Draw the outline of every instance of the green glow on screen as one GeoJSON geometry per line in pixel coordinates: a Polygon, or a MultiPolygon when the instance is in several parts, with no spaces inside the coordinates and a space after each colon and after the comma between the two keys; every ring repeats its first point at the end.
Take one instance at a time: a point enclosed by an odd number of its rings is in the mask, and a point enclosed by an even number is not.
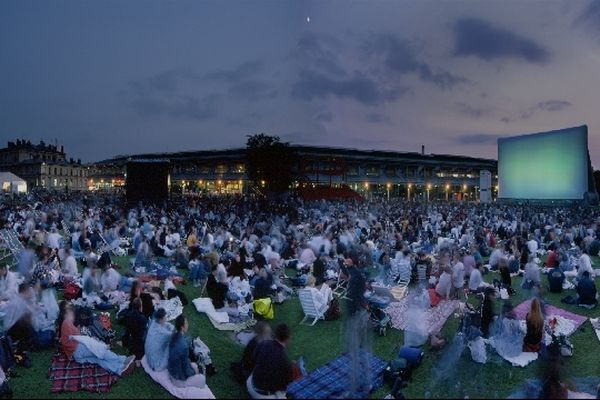
{"type": "Polygon", "coordinates": [[[544,133],[508,138],[498,139],[498,163],[499,197],[510,199],[546,199],[551,200],[582,199],[584,194],[587,190],[588,175],[587,126],[581,126],[544,133]]]}

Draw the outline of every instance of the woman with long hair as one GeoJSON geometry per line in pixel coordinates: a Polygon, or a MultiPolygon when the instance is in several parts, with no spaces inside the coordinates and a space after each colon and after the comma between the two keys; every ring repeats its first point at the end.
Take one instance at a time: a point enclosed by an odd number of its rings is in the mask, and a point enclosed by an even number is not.
{"type": "Polygon", "coordinates": [[[175,319],[175,330],[169,342],[169,351],[167,368],[172,381],[175,386],[184,388],[187,387],[194,387],[203,388],[206,383],[205,376],[199,373],[198,365],[190,361],[189,354],[190,344],[189,339],[186,335],[189,327],[187,320],[182,314],[175,319]]]}
{"type": "Polygon", "coordinates": [[[531,308],[529,313],[527,314],[526,319],[527,332],[524,338],[523,347],[523,352],[537,352],[541,349],[541,345],[544,334],[544,317],[541,308],[540,299],[534,298],[531,303],[531,308]]]}

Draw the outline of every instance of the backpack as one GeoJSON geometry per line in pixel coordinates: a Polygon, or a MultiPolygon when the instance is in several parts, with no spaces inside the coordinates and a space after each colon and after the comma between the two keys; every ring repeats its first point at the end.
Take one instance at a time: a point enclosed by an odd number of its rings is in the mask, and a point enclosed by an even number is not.
{"type": "Polygon", "coordinates": [[[72,300],[77,299],[81,297],[81,288],[76,284],[72,282],[70,282],[64,287],[63,298],[66,300],[72,300]]]}
{"type": "Polygon", "coordinates": [[[330,303],[329,307],[325,313],[324,316],[325,321],[331,321],[336,320],[340,318],[342,313],[341,308],[339,302],[335,297],[330,303]]]}
{"type": "Polygon", "coordinates": [[[189,305],[188,304],[188,300],[186,294],[176,289],[168,289],[167,294],[167,299],[171,299],[178,296],[183,306],[189,305]]]}
{"type": "Polygon", "coordinates": [[[270,298],[264,298],[260,299],[254,300],[253,305],[254,313],[261,317],[265,319],[274,319],[274,313],[273,306],[272,302],[270,298]]]}

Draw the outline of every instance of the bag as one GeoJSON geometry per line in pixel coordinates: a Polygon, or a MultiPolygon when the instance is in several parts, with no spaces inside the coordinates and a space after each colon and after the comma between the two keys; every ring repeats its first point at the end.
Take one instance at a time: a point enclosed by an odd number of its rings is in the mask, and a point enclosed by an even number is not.
{"type": "Polygon", "coordinates": [[[269,298],[264,298],[262,299],[258,299],[253,302],[254,313],[266,319],[274,319],[274,311],[271,299],[269,298]]]}
{"type": "Polygon", "coordinates": [[[5,335],[5,336],[0,337],[0,366],[4,372],[8,371],[15,366],[14,350],[14,345],[10,337],[5,335]]]}
{"type": "Polygon", "coordinates": [[[400,357],[388,363],[387,367],[383,370],[383,381],[391,387],[395,385],[396,381],[399,379],[406,381],[410,378],[411,370],[410,363],[405,359],[400,357]]]}
{"type": "Polygon", "coordinates": [[[574,297],[570,295],[567,296],[561,299],[561,302],[567,304],[577,304],[577,298],[574,297]]]}
{"type": "Polygon", "coordinates": [[[33,340],[35,349],[40,350],[46,349],[52,347],[55,343],[55,334],[54,330],[46,330],[42,331],[38,331],[34,332],[34,336],[33,340]]]}
{"type": "Polygon", "coordinates": [[[188,300],[186,295],[182,292],[176,289],[168,289],[167,294],[167,299],[171,299],[178,296],[183,306],[189,305],[188,304],[188,300]]]}
{"type": "Polygon", "coordinates": [[[71,282],[66,285],[64,289],[63,298],[66,300],[72,300],[80,298],[82,294],[81,288],[76,284],[72,282],[71,282]]]}
{"type": "Polygon", "coordinates": [[[82,327],[86,327],[92,324],[93,316],[93,314],[91,308],[87,307],[82,307],[78,306],[75,310],[75,315],[76,325],[82,327]]]}
{"type": "Polygon", "coordinates": [[[341,308],[339,302],[335,297],[330,303],[329,307],[325,313],[324,316],[325,321],[331,321],[336,320],[340,318],[342,313],[341,308]]]}

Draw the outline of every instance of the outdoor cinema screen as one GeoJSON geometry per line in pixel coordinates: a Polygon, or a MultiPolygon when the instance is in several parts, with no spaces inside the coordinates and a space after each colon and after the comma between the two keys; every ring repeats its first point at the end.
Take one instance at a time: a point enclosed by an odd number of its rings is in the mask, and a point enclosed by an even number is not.
{"type": "Polygon", "coordinates": [[[588,187],[588,169],[587,126],[582,126],[553,131],[507,138],[498,139],[498,172],[499,198],[508,199],[555,200],[582,200],[588,187]]]}

